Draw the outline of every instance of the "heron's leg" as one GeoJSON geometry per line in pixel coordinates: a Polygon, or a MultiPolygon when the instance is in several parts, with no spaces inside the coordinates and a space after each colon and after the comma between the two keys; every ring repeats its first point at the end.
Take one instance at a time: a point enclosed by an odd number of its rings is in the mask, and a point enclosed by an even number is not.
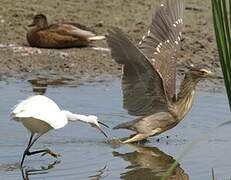
{"type": "Polygon", "coordinates": [[[129,135],[129,137],[125,137],[120,139],[121,142],[125,141],[137,135],[137,133],[129,135]]]}
{"type": "Polygon", "coordinates": [[[133,143],[134,142],[143,140],[149,136],[146,134],[136,134],[136,135],[124,141],[121,142],[124,143],[133,143]]]}

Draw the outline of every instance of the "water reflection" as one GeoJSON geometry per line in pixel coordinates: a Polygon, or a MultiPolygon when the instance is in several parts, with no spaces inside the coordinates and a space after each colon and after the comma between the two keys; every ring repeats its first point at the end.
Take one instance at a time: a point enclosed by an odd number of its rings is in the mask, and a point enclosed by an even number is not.
{"type": "Polygon", "coordinates": [[[31,83],[33,90],[34,93],[37,94],[41,94],[41,95],[46,93],[47,86],[47,82],[45,80],[41,79],[32,79],[27,81],[30,83],[31,83]]]}
{"type": "Polygon", "coordinates": [[[39,77],[35,78],[37,79],[31,79],[27,81],[32,85],[33,91],[36,94],[41,94],[41,95],[46,93],[47,87],[48,85],[53,86],[60,86],[71,87],[75,87],[83,84],[77,82],[72,78],[63,77],[57,78],[53,79],[55,78],[39,77]]]}
{"type": "Polygon", "coordinates": [[[104,174],[104,170],[105,171],[107,166],[105,165],[102,169],[98,170],[95,175],[87,176],[91,179],[89,180],[98,180],[107,176],[107,175],[104,174]]]}
{"type": "Polygon", "coordinates": [[[0,171],[6,171],[7,172],[16,170],[20,168],[20,163],[16,163],[12,164],[0,164],[0,171]]]}
{"type": "MultiPolygon", "coordinates": [[[[124,153],[124,154],[117,152],[113,151],[113,155],[116,156],[120,157],[126,161],[128,161],[132,164],[125,168],[127,171],[124,173],[120,174],[120,178],[122,179],[131,180],[136,180],[140,179],[145,180],[151,180],[149,179],[155,180],[159,180],[160,178],[168,169],[174,162],[175,161],[172,157],[161,151],[158,148],[154,147],[146,147],[136,144],[129,144],[128,146],[134,149],[135,150],[134,152],[124,153]]],[[[180,166],[179,163],[178,165],[173,172],[173,174],[166,179],[168,180],[188,180],[189,178],[188,176],[180,166]]]]}
{"type": "Polygon", "coordinates": [[[21,172],[23,180],[29,180],[29,176],[36,175],[47,174],[49,169],[51,169],[55,167],[55,165],[59,164],[61,162],[59,161],[54,161],[54,162],[46,166],[41,166],[40,168],[36,169],[31,168],[27,167],[21,168],[21,172]]]}

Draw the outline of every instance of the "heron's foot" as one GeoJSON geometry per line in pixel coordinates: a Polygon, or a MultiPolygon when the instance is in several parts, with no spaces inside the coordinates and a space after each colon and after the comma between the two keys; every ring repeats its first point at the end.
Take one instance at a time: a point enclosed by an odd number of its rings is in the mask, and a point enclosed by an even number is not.
{"type": "Polygon", "coordinates": [[[143,134],[139,133],[139,134],[132,135],[128,138],[124,140],[122,138],[122,142],[120,142],[124,144],[131,143],[135,143],[139,142],[140,144],[140,141],[142,145],[143,144],[147,141],[144,140],[149,136],[147,134],[143,134]]]}
{"type": "Polygon", "coordinates": [[[57,158],[61,156],[60,154],[56,153],[49,149],[45,149],[43,154],[40,156],[43,156],[47,154],[49,154],[54,157],[57,158]]]}
{"type": "Polygon", "coordinates": [[[146,139],[142,139],[144,140],[137,141],[137,144],[143,145],[150,142],[150,141],[146,139]]]}
{"type": "Polygon", "coordinates": [[[110,140],[106,141],[106,143],[111,144],[120,144],[121,142],[121,140],[117,138],[114,138],[114,137],[110,140]]]}
{"type": "Polygon", "coordinates": [[[122,139],[118,139],[117,142],[121,144],[123,144],[123,140],[122,139]]]}

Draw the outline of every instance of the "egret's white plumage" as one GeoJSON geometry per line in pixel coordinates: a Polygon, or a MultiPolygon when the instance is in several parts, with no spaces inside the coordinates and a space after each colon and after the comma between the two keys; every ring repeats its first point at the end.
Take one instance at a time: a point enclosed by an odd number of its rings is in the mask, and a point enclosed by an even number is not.
{"type": "MultiPolygon", "coordinates": [[[[37,96],[32,96],[22,101],[17,105],[15,107],[11,114],[12,119],[19,121],[22,121],[23,124],[26,124],[25,120],[26,121],[30,120],[35,122],[39,120],[46,123],[52,127],[52,128],[57,129],[64,127],[68,122],[68,120],[65,114],[58,106],[54,101],[47,97],[42,95],[35,95],[37,96]]],[[[28,128],[27,126],[28,130],[32,130],[28,128]]]]}
{"type": "Polygon", "coordinates": [[[54,101],[47,97],[42,95],[36,95],[28,98],[22,101],[14,107],[14,109],[11,113],[11,118],[22,123],[31,133],[31,137],[28,146],[23,155],[23,158],[21,164],[22,166],[25,155],[30,155],[43,152],[48,153],[55,157],[58,155],[47,149],[34,152],[29,152],[30,148],[33,144],[39,137],[47,132],[52,129],[58,129],[63,127],[70,121],[79,121],[90,124],[93,127],[99,130],[106,136],[106,135],[100,128],[99,123],[107,127],[104,123],[100,122],[96,116],[91,115],[87,116],[78,114],[71,113],[70,111],[62,110],[59,107],[54,101]],[[34,134],[38,135],[33,139],[34,134]]]}

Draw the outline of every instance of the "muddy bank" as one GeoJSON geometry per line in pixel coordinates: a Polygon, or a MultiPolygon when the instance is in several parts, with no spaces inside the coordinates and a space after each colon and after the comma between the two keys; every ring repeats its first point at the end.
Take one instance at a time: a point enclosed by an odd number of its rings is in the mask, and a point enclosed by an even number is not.
{"type": "MultiPolygon", "coordinates": [[[[53,23],[58,22],[78,22],[86,25],[99,35],[106,35],[107,29],[113,26],[121,28],[129,37],[134,43],[137,43],[145,32],[151,21],[152,14],[159,6],[162,1],[158,0],[147,1],[139,0],[128,1],[120,0],[113,1],[103,0],[83,0],[78,1],[74,0],[62,1],[61,0],[53,1],[46,0],[40,1],[18,0],[13,3],[7,0],[2,0],[0,10],[0,73],[9,76],[14,76],[20,78],[26,78],[32,75],[59,75],[57,76],[69,75],[80,78],[88,79],[92,80],[100,78],[102,79],[120,75],[121,67],[114,62],[111,58],[110,52],[106,51],[98,51],[89,47],[85,48],[76,48],[56,50],[57,49],[47,49],[29,48],[25,37],[27,25],[31,23],[33,16],[38,13],[43,13],[47,15],[49,22],[53,23]]],[[[183,45],[180,53],[179,64],[188,60],[205,63],[209,65],[214,72],[221,73],[213,31],[210,0],[198,1],[186,0],[185,7],[185,26],[183,36],[183,45]]],[[[105,41],[93,45],[108,48],[105,41]]]]}

